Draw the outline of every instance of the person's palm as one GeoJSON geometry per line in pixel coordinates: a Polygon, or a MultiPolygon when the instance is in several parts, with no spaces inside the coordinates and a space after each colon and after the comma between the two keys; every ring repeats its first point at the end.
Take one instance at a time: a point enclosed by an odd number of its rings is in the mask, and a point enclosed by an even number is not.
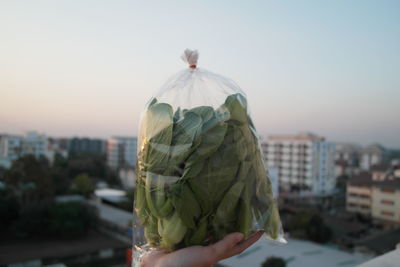
{"type": "Polygon", "coordinates": [[[150,253],[143,258],[141,266],[145,267],[207,267],[212,266],[219,261],[238,254],[246,249],[254,243],[262,236],[263,232],[257,232],[244,241],[240,242],[244,236],[240,233],[233,233],[228,235],[222,240],[210,246],[194,246],[182,249],[169,253],[158,250],[150,253]]]}

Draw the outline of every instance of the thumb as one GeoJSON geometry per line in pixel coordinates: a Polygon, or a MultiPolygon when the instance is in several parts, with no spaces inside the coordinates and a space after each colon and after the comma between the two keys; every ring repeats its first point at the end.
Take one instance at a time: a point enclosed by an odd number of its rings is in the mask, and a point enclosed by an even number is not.
{"type": "Polygon", "coordinates": [[[238,233],[232,233],[224,237],[223,239],[216,243],[211,246],[214,252],[215,256],[218,260],[223,259],[227,257],[226,255],[229,255],[231,250],[243,239],[244,235],[241,233],[236,232],[238,233]]]}

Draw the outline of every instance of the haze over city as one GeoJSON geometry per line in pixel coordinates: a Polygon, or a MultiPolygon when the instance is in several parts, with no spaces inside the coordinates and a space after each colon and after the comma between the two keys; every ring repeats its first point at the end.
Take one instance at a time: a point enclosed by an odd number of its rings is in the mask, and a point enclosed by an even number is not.
{"type": "Polygon", "coordinates": [[[149,98],[169,76],[186,67],[179,57],[185,48],[199,49],[199,66],[235,80],[247,94],[258,132],[265,137],[270,134],[294,134],[300,131],[312,131],[333,141],[357,142],[363,144],[378,142],[388,147],[400,147],[400,89],[400,1],[284,1],[249,1],[188,2],[178,1],[160,2],[156,5],[141,1],[86,1],[82,2],[70,1],[1,1],[0,9],[0,132],[17,134],[31,129],[55,136],[81,136],[108,137],[114,135],[136,135],[140,113],[149,98]]]}

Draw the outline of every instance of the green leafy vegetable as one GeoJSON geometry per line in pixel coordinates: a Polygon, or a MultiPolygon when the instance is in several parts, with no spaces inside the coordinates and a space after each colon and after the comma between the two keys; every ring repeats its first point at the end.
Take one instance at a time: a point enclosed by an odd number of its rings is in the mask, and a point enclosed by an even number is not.
{"type": "Polygon", "coordinates": [[[135,210],[141,223],[145,228],[145,234],[149,245],[163,248],[170,251],[183,246],[199,245],[215,242],[232,232],[240,230],[247,238],[255,229],[253,224],[264,230],[273,238],[277,239],[280,229],[280,221],[277,205],[272,195],[270,182],[264,165],[256,131],[247,111],[247,101],[242,94],[234,94],[227,97],[223,105],[216,109],[209,106],[201,106],[190,109],[177,108],[174,113],[170,104],[160,103],[154,98],[149,104],[142,120],[140,136],[135,202],[135,210]]]}

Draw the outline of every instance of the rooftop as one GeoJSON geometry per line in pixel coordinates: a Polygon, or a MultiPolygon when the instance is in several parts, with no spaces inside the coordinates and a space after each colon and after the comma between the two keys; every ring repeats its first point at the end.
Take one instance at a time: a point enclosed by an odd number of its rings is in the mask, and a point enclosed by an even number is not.
{"type": "Polygon", "coordinates": [[[120,248],[124,248],[127,246],[122,242],[94,231],[90,231],[86,237],[82,239],[73,240],[51,239],[40,239],[18,240],[0,240],[0,265],[37,259],[56,258],[71,257],[69,256],[83,255],[86,253],[90,253],[104,249],[120,248]]]}
{"type": "MultiPolygon", "coordinates": [[[[400,243],[400,229],[395,230],[391,231],[380,232],[374,235],[368,237],[357,242],[356,243],[357,246],[361,246],[367,248],[372,251],[378,254],[380,254],[388,252],[394,249],[395,249],[397,244],[400,243]]],[[[400,249],[398,252],[400,253],[400,249]]]]}
{"type": "Polygon", "coordinates": [[[128,212],[96,201],[89,201],[89,203],[97,207],[99,214],[100,219],[123,228],[128,228],[132,226],[132,222],[134,218],[133,212],[128,212]]]}
{"type": "Polygon", "coordinates": [[[356,255],[345,252],[332,247],[322,245],[307,241],[292,239],[289,240],[287,245],[276,245],[264,239],[261,239],[244,252],[236,256],[220,262],[222,265],[231,267],[256,266],[260,266],[268,257],[273,256],[281,257],[285,259],[287,263],[287,267],[308,266],[338,267],[339,266],[355,266],[365,262],[369,259],[360,255],[356,255]]]}
{"type": "Polygon", "coordinates": [[[312,133],[306,132],[301,132],[303,133],[299,133],[296,135],[273,135],[268,137],[269,140],[283,140],[281,141],[289,140],[293,141],[298,140],[298,141],[302,140],[309,141],[324,141],[325,139],[326,138],[322,137],[316,135],[312,133]]]}
{"type": "Polygon", "coordinates": [[[378,267],[376,266],[385,267],[396,267],[400,261],[400,249],[397,249],[392,251],[381,256],[375,258],[367,262],[360,265],[358,266],[361,267],[378,267]]]}
{"type": "Polygon", "coordinates": [[[391,166],[389,165],[391,164],[382,163],[381,164],[377,164],[372,166],[371,169],[371,171],[378,171],[385,172],[389,170],[391,166]]]}
{"type": "Polygon", "coordinates": [[[372,174],[369,172],[362,172],[348,179],[348,185],[357,186],[371,186],[373,181],[372,178],[372,174]]]}
{"type": "Polygon", "coordinates": [[[367,187],[373,187],[382,188],[395,189],[400,190],[400,178],[387,179],[382,181],[374,181],[372,178],[372,174],[368,172],[361,172],[361,173],[355,176],[350,178],[348,181],[348,185],[354,186],[367,187]]]}

